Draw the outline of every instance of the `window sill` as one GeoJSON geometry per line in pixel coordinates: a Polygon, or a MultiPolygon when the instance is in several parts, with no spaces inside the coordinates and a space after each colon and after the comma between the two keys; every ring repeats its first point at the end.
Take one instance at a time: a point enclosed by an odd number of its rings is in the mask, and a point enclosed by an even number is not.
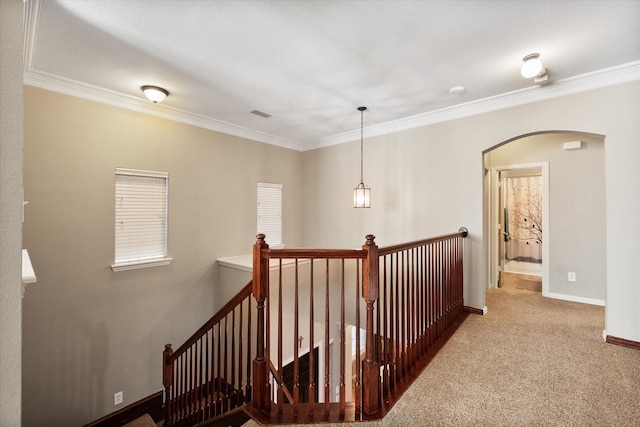
{"type": "Polygon", "coordinates": [[[116,263],[111,266],[112,271],[117,272],[138,269],[169,265],[173,259],[169,257],[164,258],[159,258],[146,260],[134,261],[128,262],[116,263]]]}

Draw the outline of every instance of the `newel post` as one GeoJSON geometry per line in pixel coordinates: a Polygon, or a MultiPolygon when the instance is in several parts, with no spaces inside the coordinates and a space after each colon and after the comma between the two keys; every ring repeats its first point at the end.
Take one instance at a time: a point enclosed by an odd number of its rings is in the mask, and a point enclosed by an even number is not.
{"type": "Polygon", "coordinates": [[[269,260],[262,257],[262,250],[270,248],[265,241],[265,234],[258,234],[256,243],[253,246],[253,286],[252,293],[257,302],[257,338],[256,357],[253,362],[253,408],[259,411],[266,412],[270,406],[270,397],[268,391],[268,377],[267,362],[265,358],[265,301],[268,294],[269,284],[268,280],[269,276],[269,260]]]}
{"type": "Polygon", "coordinates": [[[172,344],[166,344],[164,349],[162,358],[163,380],[163,385],[165,388],[165,424],[169,424],[172,419],[172,415],[171,388],[173,387],[174,371],[174,366],[173,362],[169,362],[170,358],[173,354],[172,344]]]}
{"type": "Polygon", "coordinates": [[[366,304],[366,353],[362,368],[363,374],[364,395],[363,397],[364,411],[367,415],[375,412],[379,409],[380,405],[379,395],[380,391],[380,375],[378,358],[376,354],[376,338],[374,335],[374,304],[379,296],[379,263],[378,246],[374,243],[375,235],[367,235],[365,243],[362,248],[367,251],[367,256],[364,261],[363,268],[362,294],[366,304]]]}

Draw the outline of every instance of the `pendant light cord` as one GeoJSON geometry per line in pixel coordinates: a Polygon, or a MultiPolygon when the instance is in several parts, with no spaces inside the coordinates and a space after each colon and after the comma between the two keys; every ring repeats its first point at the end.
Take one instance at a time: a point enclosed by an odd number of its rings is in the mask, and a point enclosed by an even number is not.
{"type": "Polygon", "coordinates": [[[367,108],[368,107],[360,106],[362,107],[358,107],[358,109],[361,113],[361,179],[360,183],[363,184],[363,113],[367,108]]]}

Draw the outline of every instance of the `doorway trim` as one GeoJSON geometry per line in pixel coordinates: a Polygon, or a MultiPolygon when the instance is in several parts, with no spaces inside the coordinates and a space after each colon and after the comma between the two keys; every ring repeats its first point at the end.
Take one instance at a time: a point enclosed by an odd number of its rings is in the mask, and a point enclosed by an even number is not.
{"type": "Polygon", "coordinates": [[[550,296],[549,287],[549,239],[550,235],[549,224],[549,161],[539,162],[525,163],[491,167],[489,175],[490,182],[488,186],[489,192],[489,265],[488,264],[489,277],[488,288],[496,288],[498,284],[498,272],[500,267],[499,250],[500,241],[499,237],[501,234],[499,216],[499,178],[500,172],[518,169],[523,169],[540,168],[542,172],[542,187],[543,191],[542,200],[542,226],[544,235],[542,241],[542,295],[546,297],[550,296]]]}

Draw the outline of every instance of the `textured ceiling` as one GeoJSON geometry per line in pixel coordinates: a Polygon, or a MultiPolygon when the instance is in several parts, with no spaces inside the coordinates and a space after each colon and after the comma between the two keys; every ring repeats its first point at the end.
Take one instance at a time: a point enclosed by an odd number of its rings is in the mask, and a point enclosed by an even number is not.
{"type": "Polygon", "coordinates": [[[389,126],[411,118],[514,93],[552,90],[557,84],[574,77],[630,63],[637,78],[640,58],[640,1],[239,1],[205,1],[97,0],[53,1],[27,0],[25,83],[144,111],[275,144],[301,149],[359,137],[360,116],[357,107],[365,104],[369,109],[365,114],[365,127],[389,126]],[[550,73],[550,83],[540,88],[518,74],[523,56],[537,51],[550,73]],[[171,92],[164,104],[153,105],[144,100],[139,87],[146,84],[162,86],[171,92]],[[462,85],[466,90],[457,96],[449,93],[450,87],[462,85]],[[271,114],[269,119],[249,113],[254,109],[271,114]]]}

